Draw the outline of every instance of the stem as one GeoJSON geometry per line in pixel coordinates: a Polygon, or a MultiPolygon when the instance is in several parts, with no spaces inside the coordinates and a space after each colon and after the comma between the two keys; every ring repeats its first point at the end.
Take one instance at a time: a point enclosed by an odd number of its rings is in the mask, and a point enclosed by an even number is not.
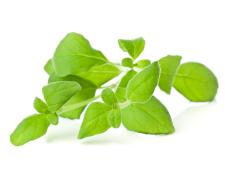
{"type": "Polygon", "coordinates": [[[107,86],[103,86],[98,88],[99,89],[111,88],[115,88],[117,85],[117,83],[113,83],[113,84],[107,86]]]}
{"type": "Polygon", "coordinates": [[[72,110],[77,109],[81,107],[85,106],[89,103],[96,100],[97,99],[101,97],[101,95],[97,95],[99,96],[96,96],[87,100],[85,100],[81,102],[74,104],[61,107],[57,112],[59,115],[63,115],[61,114],[72,110]]]}

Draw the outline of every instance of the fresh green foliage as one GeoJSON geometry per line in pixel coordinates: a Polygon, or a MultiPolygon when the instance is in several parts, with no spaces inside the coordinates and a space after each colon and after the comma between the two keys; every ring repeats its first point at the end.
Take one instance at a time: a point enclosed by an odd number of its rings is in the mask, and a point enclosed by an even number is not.
{"type": "Polygon", "coordinates": [[[113,105],[117,103],[117,99],[114,93],[111,88],[107,88],[103,90],[101,94],[102,98],[102,100],[106,103],[104,104],[113,105]]]}
{"type": "Polygon", "coordinates": [[[181,58],[180,56],[174,56],[168,55],[168,56],[161,58],[159,61],[161,71],[160,75],[159,84],[160,89],[164,91],[169,94],[170,94],[177,71],[180,64],[181,58]]]}
{"type": "Polygon", "coordinates": [[[129,40],[119,39],[118,42],[120,47],[123,51],[128,52],[130,56],[134,59],[135,59],[141,54],[144,49],[145,44],[145,40],[141,37],[131,40],[129,40]]]}
{"type": "Polygon", "coordinates": [[[39,113],[49,113],[49,110],[47,105],[45,105],[47,104],[43,102],[40,98],[36,97],[33,104],[34,104],[34,106],[35,110],[39,113]]]}
{"type": "Polygon", "coordinates": [[[141,68],[141,69],[146,67],[147,66],[151,64],[151,61],[147,59],[142,59],[144,60],[139,60],[135,65],[136,67],[141,68]]]}
{"type": "Polygon", "coordinates": [[[94,102],[96,103],[92,103],[88,108],[85,114],[85,116],[79,132],[78,138],[84,138],[90,136],[91,136],[102,133],[106,131],[110,128],[110,126],[108,122],[108,115],[110,114],[111,110],[111,106],[98,102],[94,102]]]}
{"type": "Polygon", "coordinates": [[[49,84],[42,89],[44,97],[48,106],[49,111],[51,112],[55,112],[69,100],[77,91],[81,90],[81,86],[76,82],[72,81],[57,81],[59,82],[54,82],[49,84]]]}
{"type": "Polygon", "coordinates": [[[133,60],[130,58],[124,58],[123,60],[122,58],[122,63],[121,64],[126,67],[132,68],[133,66],[133,60]]]}
{"type": "Polygon", "coordinates": [[[126,88],[128,83],[137,73],[136,71],[132,70],[131,70],[127,72],[122,78],[117,88],[115,93],[119,102],[125,102],[126,100],[126,88]]]}
{"type": "MultiPolygon", "coordinates": [[[[81,90],[77,91],[76,92],[62,107],[67,107],[74,104],[79,103],[80,103],[91,98],[95,96],[96,88],[97,88],[94,84],[89,81],[83,79],[79,77],[70,75],[71,76],[61,77],[60,77],[53,75],[49,77],[49,82],[62,81],[74,81],[80,84],[81,88],[81,90]]],[[[76,108],[67,112],[61,112],[63,113],[59,116],[66,118],[73,119],[79,118],[84,109],[87,104],[81,107],[77,108],[76,108]]]]}
{"type": "Polygon", "coordinates": [[[44,101],[36,96],[33,105],[38,113],[25,118],[16,128],[13,132],[10,137],[12,144],[19,146],[43,136],[47,131],[48,127],[52,125],[58,125],[60,117],[70,119],[79,119],[86,107],[86,109],[82,123],[77,137],[81,139],[106,132],[110,128],[119,128],[121,124],[129,130],[146,134],[169,134],[175,131],[172,120],[168,111],[164,105],[154,96],[154,90],[158,84],[161,90],[169,94],[173,87],[189,100],[196,102],[205,102],[214,100],[218,87],[218,81],[212,71],[202,64],[194,62],[190,62],[181,64],[181,56],[166,56],[157,61],[153,62],[147,59],[136,60],[140,55],[144,49],[145,42],[143,38],[138,38],[131,40],[120,39],[118,42],[121,49],[129,54],[130,57],[122,59],[121,64],[113,63],[106,58],[103,53],[93,48],[85,37],[77,33],[69,33],[59,44],[55,51],[54,56],[45,64],[44,69],[49,76],[48,84],[42,88],[44,101]],[[109,81],[121,74],[121,78],[118,83],[109,81]]]}
{"type": "Polygon", "coordinates": [[[12,143],[13,144],[17,146],[22,145],[30,141],[38,138],[45,134],[50,124],[47,118],[47,115],[45,114],[37,114],[30,116],[23,120],[17,127],[12,134],[11,133],[10,139],[12,143]]]}
{"type": "Polygon", "coordinates": [[[144,103],[132,103],[123,109],[122,110],[122,122],[125,127],[129,130],[130,130],[142,133],[153,134],[168,134],[174,132],[174,128],[169,114],[167,110],[161,102],[154,97],[153,97],[144,103]]]}
{"type": "Polygon", "coordinates": [[[121,122],[121,112],[120,108],[116,105],[114,105],[108,116],[108,122],[110,126],[114,128],[118,128],[120,126],[121,122]]]}
{"type": "Polygon", "coordinates": [[[175,79],[174,84],[175,89],[178,91],[189,100],[195,102],[201,102],[212,101],[214,98],[217,92],[218,87],[218,83],[217,79],[211,70],[210,70],[205,66],[199,63],[193,62],[189,62],[181,65],[175,79]]]}
{"type": "Polygon", "coordinates": [[[153,63],[138,73],[129,81],[126,89],[127,99],[133,102],[144,102],[148,100],[152,95],[157,84],[158,84],[159,74],[159,67],[158,62],[155,62],[153,63]]]}

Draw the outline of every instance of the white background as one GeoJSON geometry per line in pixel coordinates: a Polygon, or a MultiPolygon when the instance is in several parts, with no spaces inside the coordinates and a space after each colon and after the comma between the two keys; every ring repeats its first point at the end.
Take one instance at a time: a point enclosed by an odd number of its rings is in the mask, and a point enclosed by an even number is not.
{"type": "Polygon", "coordinates": [[[70,174],[83,173],[117,173],[149,173],[164,174],[175,173],[179,174],[212,173],[231,174],[231,117],[230,113],[231,63],[231,9],[230,0],[142,0],[138,1],[134,0],[72,0],[53,1],[45,0],[34,1],[30,0],[0,0],[0,109],[0,174],[17,173],[32,174],[51,173],[66,173],[70,174]],[[177,54],[183,56],[183,61],[198,61],[208,66],[217,75],[219,82],[219,90],[215,101],[211,103],[194,104],[187,101],[175,91],[169,96],[157,90],[155,93],[168,108],[173,118],[176,130],[174,134],[167,136],[142,135],[125,130],[125,128],[113,129],[104,134],[80,141],[76,139],[81,120],[72,121],[66,120],[60,120],[60,125],[51,127],[46,135],[40,139],[27,144],[21,147],[16,147],[10,144],[9,135],[23,118],[35,112],[32,105],[35,96],[41,96],[41,87],[47,83],[47,76],[42,67],[52,55],[58,43],[67,33],[72,31],[81,33],[88,38],[93,46],[101,51],[110,59],[115,62],[119,62],[126,54],[121,51],[117,44],[117,38],[123,38],[127,39],[142,36],[146,39],[146,48],[141,57],[156,60],[168,54],[177,54]]]}

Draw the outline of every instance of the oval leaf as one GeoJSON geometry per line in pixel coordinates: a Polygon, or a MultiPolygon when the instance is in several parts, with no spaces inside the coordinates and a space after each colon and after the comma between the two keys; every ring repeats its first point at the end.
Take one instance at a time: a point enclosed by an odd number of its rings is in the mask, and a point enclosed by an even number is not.
{"type": "Polygon", "coordinates": [[[159,67],[158,62],[155,62],[150,65],[134,76],[128,83],[126,91],[127,97],[127,99],[133,102],[144,102],[148,100],[152,95],[157,84],[158,84],[159,74],[159,67]]]}
{"type": "Polygon", "coordinates": [[[108,115],[110,112],[111,111],[111,107],[110,106],[99,102],[95,102],[90,105],[86,111],[81,127],[79,133],[78,138],[80,139],[98,134],[102,133],[106,131],[110,128],[110,126],[108,122],[108,115]]]}
{"type": "Polygon", "coordinates": [[[176,74],[180,64],[181,58],[180,56],[173,56],[167,55],[169,56],[164,57],[159,60],[159,63],[161,71],[160,75],[159,84],[158,84],[161,90],[165,91],[166,93],[170,94],[173,84],[175,77],[176,74]]]}
{"type": "Polygon", "coordinates": [[[102,64],[103,64],[108,61],[107,60],[103,54],[99,51],[92,48],[88,40],[81,35],[82,34],[74,33],[70,33],[66,35],[66,36],[60,43],[56,49],[53,59],[53,65],[55,69],[56,74],[59,76],[73,75],[77,75],[82,72],[86,72],[87,71],[94,66],[102,64]]]}
{"type": "Polygon", "coordinates": [[[154,97],[152,97],[148,102],[144,103],[133,103],[123,109],[122,110],[122,122],[125,127],[129,130],[142,133],[151,134],[167,134],[172,133],[174,132],[174,128],[169,114],[167,110],[164,106],[159,100],[154,97]]]}
{"type": "Polygon", "coordinates": [[[127,72],[122,78],[115,92],[115,94],[119,102],[123,102],[126,101],[126,88],[128,83],[137,73],[136,71],[132,70],[131,70],[127,72]]]}
{"type": "Polygon", "coordinates": [[[129,40],[119,39],[118,42],[120,47],[123,51],[128,52],[130,56],[134,59],[136,59],[142,52],[144,48],[145,44],[145,40],[141,37],[131,40],[129,40]]]}
{"type": "Polygon", "coordinates": [[[48,106],[50,112],[55,112],[69,100],[77,91],[81,90],[81,89],[80,85],[76,82],[72,81],[60,81],[58,82],[54,82],[49,84],[42,89],[44,97],[48,106]]]}
{"type": "MultiPolygon", "coordinates": [[[[96,89],[97,87],[89,81],[86,80],[76,76],[56,77],[58,76],[53,75],[49,77],[49,82],[62,81],[74,81],[80,84],[81,86],[81,90],[76,92],[60,109],[63,107],[69,106],[75,104],[80,103],[91,98],[95,96],[96,89]]],[[[72,111],[62,112],[60,116],[65,118],[72,119],[78,119],[83,111],[86,105],[76,109],[70,110],[72,111]]]]}
{"type": "Polygon", "coordinates": [[[26,118],[19,124],[11,135],[10,138],[11,141],[13,145],[19,146],[24,144],[28,142],[36,139],[42,136],[46,133],[49,126],[49,123],[47,119],[47,115],[45,114],[36,114],[26,118]]]}
{"type": "Polygon", "coordinates": [[[178,72],[174,82],[174,88],[190,101],[199,102],[201,102],[212,101],[216,95],[218,87],[218,82],[216,77],[211,70],[210,70],[205,66],[202,64],[194,62],[188,62],[190,63],[185,63],[181,65],[178,72]]]}
{"type": "Polygon", "coordinates": [[[118,107],[114,107],[111,111],[108,116],[108,121],[110,126],[114,128],[119,128],[121,123],[121,112],[119,108],[118,107]]]}
{"type": "Polygon", "coordinates": [[[111,105],[116,104],[117,103],[117,99],[114,93],[111,88],[107,88],[103,90],[101,94],[102,98],[102,99],[106,104],[111,105]]]}
{"type": "Polygon", "coordinates": [[[40,98],[36,97],[34,101],[33,105],[36,111],[40,113],[49,113],[48,107],[40,98]]]}

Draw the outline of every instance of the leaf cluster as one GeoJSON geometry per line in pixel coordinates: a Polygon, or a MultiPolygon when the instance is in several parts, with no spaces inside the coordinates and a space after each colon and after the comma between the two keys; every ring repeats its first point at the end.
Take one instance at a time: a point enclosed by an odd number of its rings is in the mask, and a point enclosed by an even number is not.
{"type": "Polygon", "coordinates": [[[127,52],[127,57],[122,59],[120,64],[115,64],[109,61],[103,53],[93,48],[85,37],[77,33],[68,33],[58,45],[52,58],[46,64],[44,68],[49,76],[48,83],[42,90],[44,100],[36,97],[34,101],[34,107],[37,113],[27,117],[20,123],[13,132],[10,137],[12,144],[19,146],[43,136],[51,125],[58,125],[59,119],[61,117],[69,119],[79,119],[85,108],[84,117],[78,135],[79,140],[80,139],[103,133],[111,128],[119,128],[121,124],[129,130],[141,133],[150,134],[170,134],[174,132],[173,122],[167,109],[153,94],[157,86],[168,95],[174,87],[181,94],[190,101],[197,102],[205,102],[212,101],[216,95],[218,87],[218,82],[216,77],[211,70],[202,64],[195,62],[191,62],[181,63],[181,56],[175,55],[169,55],[152,62],[147,59],[137,59],[143,51],[146,43],[142,37],[130,40],[118,39],[119,47],[125,52],[127,52]],[[111,80],[121,74],[122,78],[118,83],[107,85],[111,80]],[[98,89],[100,95],[95,96],[98,89]]]}

